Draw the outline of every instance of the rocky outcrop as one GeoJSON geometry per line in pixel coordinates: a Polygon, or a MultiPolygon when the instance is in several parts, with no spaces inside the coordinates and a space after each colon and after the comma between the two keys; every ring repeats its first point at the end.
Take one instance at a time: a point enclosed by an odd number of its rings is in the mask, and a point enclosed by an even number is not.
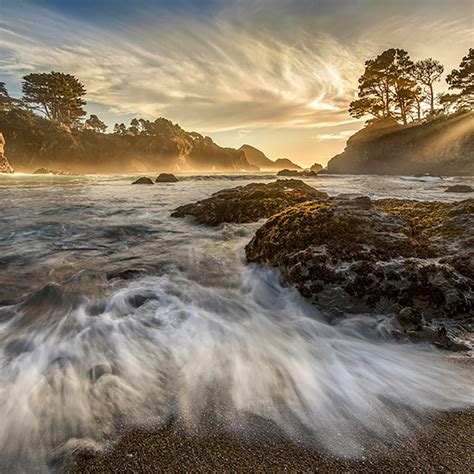
{"type": "Polygon", "coordinates": [[[3,173],[10,174],[15,172],[9,163],[4,153],[5,140],[2,133],[0,133],[0,173],[3,173]]]}
{"type": "Polygon", "coordinates": [[[315,202],[308,202],[291,207],[270,218],[258,231],[246,248],[247,261],[269,265],[278,268],[289,283],[294,284],[301,294],[329,311],[390,313],[408,307],[421,312],[426,319],[473,314],[474,305],[474,199],[457,203],[420,202],[391,199],[372,201],[365,197],[342,197],[315,202]]]}
{"type": "Polygon", "coordinates": [[[280,171],[277,174],[277,176],[296,177],[298,176],[303,177],[316,177],[317,173],[311,170],[304,170],[302,171],[285,169],[280,171]]]}
{"type": "Polygon", "coordinates": [[[310,167],[310,170],[316,173],[321,172],[319,171],[323,170],[323,166],[317,162],[310,167]]]}
{"type": "Polygon", "coordinates": [[[459,193],[470,193],[474,192],[474,188],[470,187],[472,186],[464,185],[454,185],[449,187],[444,191],[446,192],[459,193]]]}
{"type": "Polygon", "coordinates": [[[262,218],[266,218],[287,208],[298,203],[328,198],[327,194],[319,191],[299,180],[290,179],[288,180],[278,180],[270,184],[257,183],[225,190],[214,193],[210,198],[177,208],[171,215],[175,217],[193,216],[198,223],[214,226],[224,222],[244,223],[249,222],[254,222],[262,218]]]}
{"type": "Polygon", "coordinates": [[[156,178],[155,183],[173,183],[178,182],[178,179],[173,174],[167,173],[162,173],[156,178]]]}
{"type": "Polygon", "coordinates": [[[265,171],[276,171],[284,169],[290,169],[301,170],[301,167],[294,163],[290,160],[285,158],[274,161],[270,159],[262,152],[256,148],[252,146],[246,144],[241,146],[239,150],[243,151],[248,162],[252,165],[257,166],[260,170],[265,171]]]}
{"type": "Polygon", "coordinates": [[[163,118],[147,123],[147,130],[143,132],[127,130],[123,134],[109,133],[98,133],[91,130],[66,129],[27,110],[16,109],[9,111],[0,111],[0,127],[9,143],[9,160],[16,169],[29,172],[41,167],[52,169],[59,169],[81,174],[94,173],[148,173],[152,170],[161,172],[194,171],[259,171],[256,167],[249,164],[243,151],[219,146],[211,138],[183,130],[179,125],[163,118]]]}
{"type": "Polygon", "coordinates": [[[366,127],[351,137],[347,142],[344,152],[331,159],[327,166],[327,173],[412,175],[428,173],[432,175],[474,175],[474,112],[470,112],[442,118],[425,123],[410,124],[403,126],[392,121],[378,122],[366,127]]]}
{"type": "Polygon", "coordinates": [[[69,176],[73,176],[73,173],[72,173],[65,171],[52,169],[46,168],[39,168],[32,174],[39,175],[48,175],[69,176]]]}
{"type": "Polygon", "coordinates": [[[154,184],[153,180],[147,177],[141,177],[132,183],[130,184],[135,185],[152,185],[154,184]]]}

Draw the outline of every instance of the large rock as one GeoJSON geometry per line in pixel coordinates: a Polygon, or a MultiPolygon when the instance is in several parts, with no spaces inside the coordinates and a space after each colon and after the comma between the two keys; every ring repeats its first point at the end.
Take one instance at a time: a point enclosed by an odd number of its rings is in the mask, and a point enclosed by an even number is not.
{"type": "Polygon", "coordinates": [[[403,126],[390,119],[371,124],[350,137],[346,145],[344,152],[332,158],[327,165],[327,172],[332,173],[355,174],[369,174],[414,175],[428,173],[433,176],[442,175],[474,175],[474,111],[441,118],[425,123],[413,123],[403,126]]]}
{"type": "Polygon", "coordinates": [[[42,167],[42,168],[37,169],[33,174],[38,175],[49,175],[68,176],[73,176],[73,173],[72,173],[65,171],[55,169],[51,169],[42,167]]]}
{"type": "Polygon", "coordinates": [[[5,140],[2,133],[0,133],[0,173],[3,173],[10,174],[15,172],[9,163],[4,153],[5,140]]]}
{"type": "Polygon", "coordinates": [[[141,177],[132,183],[132,185],[152,185],[154,184],[152,179],[147,177],[141,177]]]}
{"type": "Polygon", "coordinates": [[[156,178],[155,183],[173,183],[178,182],[178,179],[173,174],[167,173],[162,173],[156,178]]]}
{"type": "Polygon", "coordinates": [[[474,310],[474,199],[453,204],[420,202],[389,199],[372,202],[369,198],[340,197],[324,201],[304,203],[287,209],[269,219],[258,231],[246,248],[248,262],[256,262],[279,268],[288,282],[296,286],[302,295],[324,308],[339,312],[365,312],[390,313],[408,306],[422,312],[425,318],[467,315],[474,310]]]}
{"type": "Polygon", "coordinates": [[[285,168],[292,169],[300,169],[302,168],[288,159],[278,159],[274,161],[270,159],[262,152],[256,148],[249,145],[245,144],[238,150],[244,152],[246,158],[249,163],[257,167],[262,171],[267,170],[277,171],[285,168]]]}
{"type": "Polygon", "coordinates": [[[172,217],[194,216],[195,220],[200,223],[210,225],[217,225],[224,222],[246,223],[269,217],[290,206],[307,201],[312,201],[328,198],[327,194],[319,191],[299,180],[291,179],[287,180],[278,180],[270,184],[255,183],[221,191],[213,194],[210,198],[191,204],[181,206],[172,213],[172,217]]]}

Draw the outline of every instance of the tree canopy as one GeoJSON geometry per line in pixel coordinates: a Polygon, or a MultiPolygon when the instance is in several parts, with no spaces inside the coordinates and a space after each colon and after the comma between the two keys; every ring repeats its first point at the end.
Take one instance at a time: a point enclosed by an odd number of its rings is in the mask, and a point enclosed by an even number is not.
{"type": "Polygon", "coordinates": [[[434,88],[435,83],[440,81],[445,67],[438,61],[432,58],[413,62],[406,51],[392,48],[383,52],[373,59],[366,61],[364,74],[359,78],[358,98],[350,103],[349,112],[354,118],[359,118],[369,115],[375,120],[388,119],[401,121],[405,124],[410,120],[420,120],[426,116],[435,116],[441,113],[448,113],[452,110],[472,110],[474,103],[474,48],[470,49],[468,53],[462,60],[459,69],[455,69],[445,78],[450,88],[458,93],[442,94],[436,94],[434,88]]]}
{"type": "Polygon", "coordinates": [[[86,113],[83,108],[86,103],[83,98],[87,92],[79,80],[72,75],[54,71],[50,73],[34,73],[24,76],[23,81],[23,101],[31,107],[44,113],[48,119],[56,121],[64,125],[69,126],[77,124],[86,113]]]}
{"type": "Polygon", "coordinates": [[[450,90],[457,90],[460,92],[453,94],[447,94],[442,100],[454,103],[458,109],[472,109],[474,106],[474,48],[470,48],[468,54],[464,57],[462,59],[459,69],[454,69],[446,78],[450,90]]]}
{"type": "Polygon", "coordinates": [[[90,130],[94,131],[98,133],[103,133],[107,130],[107,126],[104,122],[99,119],[97,115],[93,114],[91,114],[89,118],[84,122],[84,128],[90,130]]]}

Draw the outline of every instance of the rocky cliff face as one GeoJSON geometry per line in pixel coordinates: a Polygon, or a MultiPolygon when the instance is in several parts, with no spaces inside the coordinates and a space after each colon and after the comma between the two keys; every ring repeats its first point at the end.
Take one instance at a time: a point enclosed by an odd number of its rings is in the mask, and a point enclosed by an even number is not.
{"type": "Polygon", "coordinates": [[[13,168],[12,168],[7,159],[4,153],[5,140],[2,133],[0,133],[0,173],[6,173],[10,174],[14,172],[13,168]]]}
{"type": "Polygon", "coordinates": [[[327,168],[328,173],[411,175],[425,173],[436,175],[474,175],[474,112],[469,112],[420,124],[411,124],[404,126],[392,123],[370,125],[358,132],[349,139],[344,152],[336,156],[329,161],[327,168]]]}
{"type": "Polygon", "coordinates": [[[14,166],[24,171],[32,171],[41,167],[79,173],[125,173],[171,171],[197,171],[204,170],[229,171],[256,170],[256,167],[249,164],[243,151],[221,147],[214,143],[211,138],[187,131],[165,119],[158,119],[153,124],[153,134],[122,135],[97,133],[89,130],[68,131],[28,111],[20,110],[0,113],[0,128],[4,133],[9,145],[9,158],[14,166]]]}
{"type": "Polygon", "coordinates": [[[298,165],[294,163],[290,160],[286,158],[281,158],[274,161],[270,159],[262,152],[256,148],[246,144],[241,146],[239,150],[244,152],[245,156],[247,160],[250,164],[258,167],[262,170],[278,171],[284,169],[290,169],[301,170],[302,168],[298,165]]]}

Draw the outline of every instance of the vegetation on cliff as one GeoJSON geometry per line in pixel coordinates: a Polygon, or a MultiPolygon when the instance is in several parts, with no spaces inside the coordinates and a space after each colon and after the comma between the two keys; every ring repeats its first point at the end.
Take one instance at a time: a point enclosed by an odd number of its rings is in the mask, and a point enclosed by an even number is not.
{"type": "Polygon", "coordinates": [[[67,74],[53,72],[25,75],[22,100],[10,97],[4,84],[0,82],[0,129],[5,136],[10,161],[15,168],[21,171],[32,171],[40,167],[55,168],[71,172],[87,173],[96,172],[132,173],[150,171],[186,171],[199,170],[234,171],[259,169],[248,163],[242,151],[218,146],[209,138],[193,132],[187,132],[167,119],[159,118],[153,121],[135,118],[128,127],[123,124],[115,124],[114,133],[104,133],[107,127],[95,114],[84,120],[85,88],[75,77],[67,74]]]}

